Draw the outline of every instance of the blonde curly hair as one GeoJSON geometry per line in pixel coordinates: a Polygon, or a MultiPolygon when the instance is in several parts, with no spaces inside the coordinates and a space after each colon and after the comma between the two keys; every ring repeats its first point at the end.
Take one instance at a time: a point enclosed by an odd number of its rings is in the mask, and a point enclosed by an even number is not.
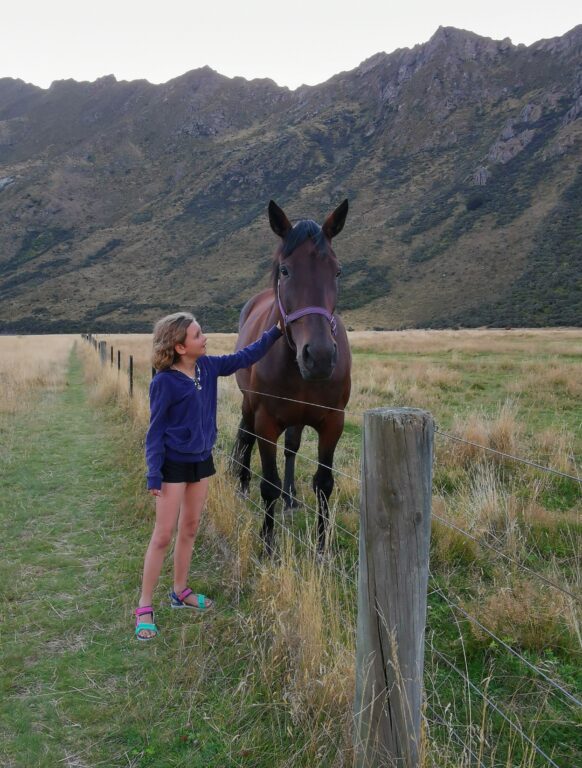
{"type": "Polygon", "coordinates": [[[166,370],[179,361],[180,356],[175,350],[175,345],[184,343],[188,327],[197,319],[189,312],[177,312],[162,318],[155,324],[153,334],[152,365],[158,371],[166,370]]]}

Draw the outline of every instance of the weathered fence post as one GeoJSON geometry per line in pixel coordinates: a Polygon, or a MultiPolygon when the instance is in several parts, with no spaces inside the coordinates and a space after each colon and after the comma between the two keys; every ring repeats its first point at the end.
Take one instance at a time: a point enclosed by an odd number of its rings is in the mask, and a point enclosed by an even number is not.
{"type": "Polygon", "coordinates": [[[110,366],[113,367],[114,361],[114,350],[112,345],[111,344],[110,351],[110,366]]]}
{"type": "Polygon", "coordinates": [[[133,398],[133,355],[130,355],[129,358],[129,371],[128,369],[129,377],[129,396],[133,398]]]}
{"type": "Polygon", "coordinates": [[[117,365],[118,373],[121,369],[121,350],[118,350],[117,355],[117,365]]]}
{"type": "Polygon", "coordinates": [[[378,768],[382,766],[417,768],[420,764],[421,711],[430,527],[434,422],[430,414],[418,409],[382,408],[365,411],[363,429],[361,510],[356,667],[354,765],[358,768],[378,768]]]}
{"type": "Polygon", "coordinates": [[[103,365],[105,364],[106,354],[106,342],[104,341],[100,341],[99,344],[99,352],[101,364],[103,365]]]}

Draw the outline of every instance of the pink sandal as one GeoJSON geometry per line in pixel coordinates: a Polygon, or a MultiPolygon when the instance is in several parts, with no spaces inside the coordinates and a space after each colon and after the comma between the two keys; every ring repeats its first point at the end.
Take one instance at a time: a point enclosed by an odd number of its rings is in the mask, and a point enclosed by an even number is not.
{"type": "Polygon", "coordinates": [[[135,609],[136,620],[135,635],[138,640],[143,641],[153,640],[157,635],[159,631],[155,623],[140,622],[140,617],[143,615],[151,614],[153,621],[154,617],[154,612],[152,606],[143,606],[135,609]],[[140,636],[139,633],[143,630],[150,630],[156,633],[153,635],[148,637],[140,636]]]}
{"type": "Polygon", "coordinates": [[[192,589],[188,588],[177,594],[172,590],[169,594],[171,608],[189,608],[203,612],[208,610],[213,606],[214,602],[202,594],[197,594],[193,595],[198,599],[196,604],[185,603],[185,599],[192,594],[194,594],[192,589]]]}

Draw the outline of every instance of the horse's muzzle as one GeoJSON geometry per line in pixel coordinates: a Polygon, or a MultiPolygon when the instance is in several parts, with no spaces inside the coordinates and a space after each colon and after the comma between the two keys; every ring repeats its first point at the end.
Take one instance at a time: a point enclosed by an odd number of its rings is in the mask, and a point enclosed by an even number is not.
{"type": "Polygon", "coordinates": [[[331,343],[323,344],[310,343],[304,344],[301,350],[297,349],[297,361],[302,378],[307,381],[326,380],[330,378],[334,370],[337,360],[337,345],[333,340],[331,343]]]}

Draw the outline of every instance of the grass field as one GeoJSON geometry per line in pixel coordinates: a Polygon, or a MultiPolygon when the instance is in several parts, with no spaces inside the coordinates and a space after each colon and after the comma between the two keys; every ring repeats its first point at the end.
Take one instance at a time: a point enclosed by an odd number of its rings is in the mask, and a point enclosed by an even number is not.
{"type": "MultiPolygon", "coordinates": [[[[362,411],[380,405],[413,405],[431,410],[437,423],[427,645],[424,766],[538,766],[549,764],[493,708],[497,706],[561,768],[582,763],[578,737],[582,712],[547,679],[582,699],[580,598],[581,592],[582,494],[578,483],[491,454],[443,436],[443,432],[579,476],[582,451],[582,332],[565,330],[352,333],[354,387],[336,465],[345,474],[337,476],[333,512],[332,559],[322,568],[311,560],[314,515],[302,509],[291,519],[278,516],[279,558],[271,564],[260,560],[258,481],[247,505],[237,498],[225,462],[236,428],[240,398],[232,378],[220,387],[218,469],[194,563],[193,584],[217,599],[217,612],[200,618],[174,616],[164,605],[167,569],[158,592],[160,637],[149,645],[133,642],[131,626],[143,555],[151,529],[153,507],[143,488],[143,439],[148,419],[149,336],[100,337],[122,351],[123,371],[100,366],[93,348],[70,337],[0,337],[1,455],[6,477],[0,517],[5,549],[2,570],[2,684],[0,749],[7,766],[350,766],[354,666],[360,434],[362,411]],[[134,354],[137,377],[134,399],[128,399],[125,369],[129,353],[134,354]],[[545,673],[541,678],[524,660],[545,673]]],[[[314,465],[298,458],[298,494],[311,506],[310,480],[314,465]]],[[[210,338],[210,354],[231,351],[235,336],[217,335],[210,338]]],[[[315,438],[307,429],[301,456],[316,458],[315,438]]]]}

